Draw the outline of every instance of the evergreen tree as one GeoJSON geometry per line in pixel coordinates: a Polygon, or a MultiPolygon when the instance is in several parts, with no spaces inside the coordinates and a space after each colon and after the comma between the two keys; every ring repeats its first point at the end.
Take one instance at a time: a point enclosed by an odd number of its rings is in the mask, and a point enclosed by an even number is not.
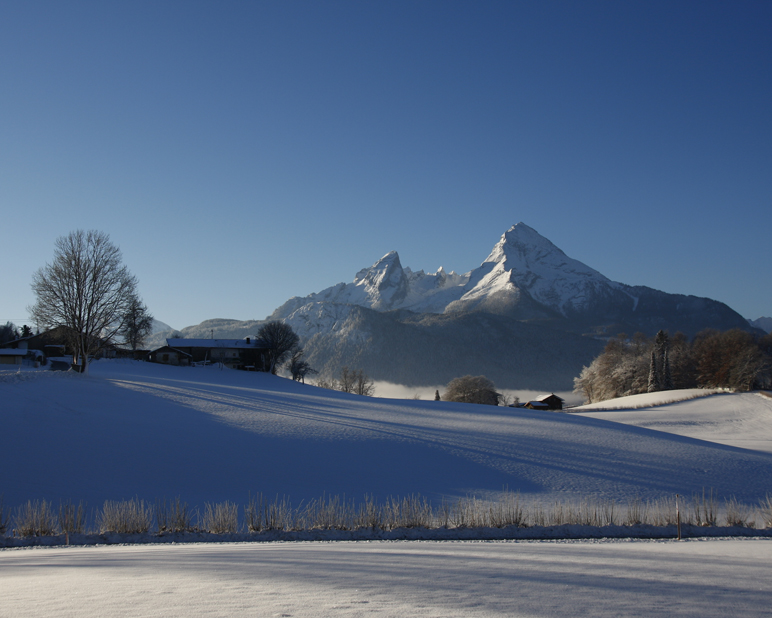
{"type": "Polygon", "coordinates": [[[438,390],[436,390],[435,393],[434,399],[435,401],[439,401],[440,399],[440,395],[438,390]]]}

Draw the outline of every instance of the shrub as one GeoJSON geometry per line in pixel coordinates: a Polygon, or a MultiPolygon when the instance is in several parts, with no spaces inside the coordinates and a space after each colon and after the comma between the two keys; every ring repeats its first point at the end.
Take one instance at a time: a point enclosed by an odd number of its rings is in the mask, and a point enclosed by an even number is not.
{"type": "Polygon", "coordinates": [[[296,526],[296,512],[292,507],[287,497],[283,496],[280,500],[278,496],[271,503],[259,492],[254,498],[250,496],[249,501],[245,509],[245,518],[248,532],[258,532],[264,530],[293,530],[296,526]]]}
{"type": "Polygon", "coordinates": [[[760,510],[763,522],[766,528],[772,528],[772,495],[767,494],[765,498],[760,502],[760,510]]]}
{"type": "Polygon", "coordinates": [[[238,532],[238,508],[236,504],[231,502],[227,502],[213,504],[209,503],[205,504],[204,514],[200,519],[199,525],[202,530],[215,534],[226,534],[238,532]]]}
{"type": "Polygon", "coordinates": [[[66,534],[80,534],[84,532],[85,516],[85,506],[81,501],[76,507],[72,502],[68,501],[60,504],[58,515],[58,524],[60,532],[66,534]]]}
{"type": "Polygon", "coordinates": [[[300,516],[300,527],[304,529],[335,529],[340,530],[353,529],[355,525],[355,519],[356,509],[353,501],[346,503],[345,498],[341,499],[336,496],[323,496],[319,499],[310,501],[300,516]]]}
{"type": "Polygon", "coordinates": [[[182,502],[180,498],[178,497],[168,503],[165,498],[163,500],[156,503],[156,519],[159,532],[185,532],[193,530],[191,513],[189,512],[187,503],[182,502]]]}
{"type": "Polygon", "coordinates": [[[718,518],[715,497],[712,488],[707,496],[704,489],[701,498],[698,494],[693,496],[693,511],[694,515],[693,520],[694,524],[698,526],[715,526],[718,518]]]}
{"type": "Polygon", "coordinates": [[[49,536],[55,534],[56,524],[56,519],[50,503],[45,500],[31,502],[30,501],[18,508],[14,522],[15,528],[15,533],[19,536],[49,536]]]}
{"type": "Polygon", "coordinates": [[[733,497],[725,502],[725,516],[727,526],[747,527],[751,528],[755,528],[755,521],[751,519],[751,512],[748,506],[740,503],[733,497]]]}
{"type": "Polygon", "coordinates": [[[142,500],[135,498],[127,501],[105,501],[102,511],[98,516],[98,525],[101,533],[112,532],[127,534],[146,533],[150,528],[153,521],[153,509],[142,500]]]}
{"type": "Polygon", "coordinates": [[[0,496],[0,535],[4,535],[7,530],[9,515],[7,511],[4,507],[3,498],[4,497],[0,496]]]}
{"type": "Polygon", "coordinates": [[[628,526],[642,524],[647,522],[648,508],[650,506],[638,497],[631,500],[628,504],[627,513],[623,524],[628,526]]]}
{"type": "Polygon", "coordinates": [[[430,527],[433,522],[433,515],[431,506],[426,498],[417,494],[413,494],[402,498],[389,498],[386,503],[387,525],[391,528],[399,528],[430,527]]]}

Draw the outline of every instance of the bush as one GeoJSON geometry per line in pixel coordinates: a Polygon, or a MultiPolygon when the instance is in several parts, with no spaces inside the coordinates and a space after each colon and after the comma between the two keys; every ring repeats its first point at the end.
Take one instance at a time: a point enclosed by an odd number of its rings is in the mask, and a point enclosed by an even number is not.
{"type": "Polygon", "coordinates": [[[180,498],[178,497],[168,503],[165,499],[156,503],[156,519],[159,532],[185,532],[193,530],[192,521],[192,517],[188,509],[187,503],[182,502],[180,498]]]}
{"type": "Polygon", "coordinates": [[[206,503],[203,516],[200,517],[199,527],[203,530],[215,534],[223,534],[236,533],[238,530],[238,508],[236,504],[231,502],[227,502],[214,504],[206,503]]]}
{"type": "Polygon", "coordinates": [[[0,535],[4,535],[7,530],[9,515],[7,511],[4,507],[3,498],[4,497],[0,496],[0,535]]]}
{"type": "Polygon", "coordinates": [[[56,518],[49,502],[45,500],[39,501],[29,501],[24,505],[18,508],[14,522],[16,535],[25,537],[28,536],[50,536],[55,534],[56,530],[56,518]]]}
{"type": "Polygon", "coordinates": [[[142,500],[135,498],[127,501],[105,501],[102,511],[98,516],[98,526],[101,533],[110,532],[129,534],[145,533],[149,531],[153,521],[153,509],[142,500]]]}
{"type": "Polygon", "coordinates": [[[271,502],[264,498],[260,492],[254,497],[250,496],[249,501],[245,509],[245,516],[248,532],[258,532],[264,530],[291,530],[296,528],[297,513],[292,507],[287,497],[283,496],[280,500],[278,496],[271,502]]]}
{"type": "Polygon", "coordinates": [[[772,495],[767,494],[765,498],[760,503],[760,510],[763,522],[766,528],[772,528],[772,495]]]}
{"type": "Polygon", "coordinates": [[[58,524],[60,532],[66,534],[80,534],[84,532],[85,518],[85,507],[81,501],[76,507],[72,502],[68,501],[64,503],[60,503],[58,517],[58,524]]]}
{"type": "Polygon", "coordinates": [[[747,527],[751,528],[755,527],[755,521],[751,519],[751,513],[750,508],[746,505],[740,503],[734,498],[726,501],[725,508],[725,516],[727,526],[747,527]]]}

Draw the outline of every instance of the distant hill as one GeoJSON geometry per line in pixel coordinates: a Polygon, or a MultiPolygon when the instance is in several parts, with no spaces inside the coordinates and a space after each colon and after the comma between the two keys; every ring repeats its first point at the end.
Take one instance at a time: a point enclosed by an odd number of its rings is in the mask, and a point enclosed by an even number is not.
{"type": "Polygon", "coordinates": [[[165,332],[173,330],[171,326],[154,318],[152,324],[152,329],[151,334],[155,334],[161,332],[165,332]]]}
{"type": "Polygon", "coordinates": [[[772,333],[772,317],[761,317],[755,320],[749,320],[749,323],[756,328],[760,329],[767,333],[772,333]]]}

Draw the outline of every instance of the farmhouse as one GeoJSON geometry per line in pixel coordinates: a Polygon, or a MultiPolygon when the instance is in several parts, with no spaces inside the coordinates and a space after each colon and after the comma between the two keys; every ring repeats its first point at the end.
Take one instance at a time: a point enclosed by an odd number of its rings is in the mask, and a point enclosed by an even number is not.
{"type": "Polygon", "coordinates": [[[149,353],[148,360],[154,362],[166,364],[181,365],[220,363],[231,368],[264,371],[268,368],[267,349],[259,344],[259,340],[251,338],[241,339],[201,339],[167,338],[167,345],[149,353]]]}
{"type": "Polygon", "coordinates": [[[552,394],[544,396],[528,402],[523,407],[536,410],[562,410],[563,406],[564,400],[558,396],[552,394]]]}
{"type": "MultiPolygon", "coordinates": [[[[76,337],[74,331],[66,326],[59,326],[34,335],[17,339],[3,344],[1,348],[28,351],[39,350],[45,358],[70,356],[75,357],[77,353],[74,344],[76,337]]],[[[98,341],[100,350],[96,357],[114,357],[116,353],[116,347],[107,341],[98,341]]]]}

